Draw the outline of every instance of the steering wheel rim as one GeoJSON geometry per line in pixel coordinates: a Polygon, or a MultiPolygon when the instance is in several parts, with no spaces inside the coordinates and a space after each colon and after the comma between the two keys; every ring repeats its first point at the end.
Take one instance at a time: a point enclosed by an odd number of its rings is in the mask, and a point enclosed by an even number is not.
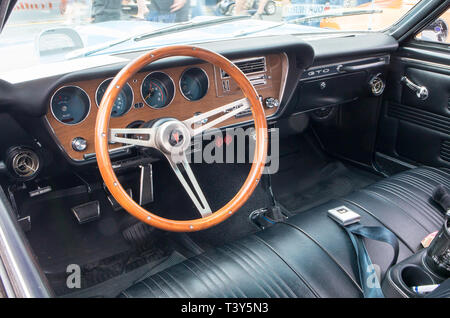
{"type": "Polygon", "coordinates": [[[190,232],[202,230],[219,224],[236,212],[250,197],[257,185],[264,168],[267,152],[268,137],[267,130],[267,124],[263,108],[256,90],[239,68],[223,56],[214,52],[194,46],[177,45],[156,49],[145,53],[128,64],[114,77],[107,89],[100,104],[96,120],[95,131],[95,151],[99,169],[106,186],[112,195],[125,210],[143,222],[163,230],[178,232],[190,232]],[[122,88],[133,75],[149,64],[161,59],[174,56],[187,56],[201,59],[223,69],[238,85],[249,102],[255,127],[256,139],[255,150],[251,169],[243,185],[232,199],[220,209],[205,217],[191,220],[174,220],[161,217],[148,211],[135,202],[127,193],[118,180],[114,172],[109,155],[108,147],[110,114],[115,100],[122,88]]]}

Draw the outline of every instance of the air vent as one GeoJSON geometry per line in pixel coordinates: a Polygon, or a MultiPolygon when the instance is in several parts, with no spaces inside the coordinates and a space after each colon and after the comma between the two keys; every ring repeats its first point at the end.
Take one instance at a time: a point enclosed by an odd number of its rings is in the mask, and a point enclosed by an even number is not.
{"type": "Polygon", "coordinates": [[[442,141],[441,145],[440,154],[441,158],[446,161],[450,162],[450,140],[444,140],[446,141],[442,141]]]}
{"type": "Polygon", "coordinates": [[[19,148],[14,150],[11,154],[12,155],[11,160],[10,166],[17,177],[22,178],[30,178],[34,176],[38,172],[40,165],[39,158],[37,154],[33,151],[29,149],[25,148],[19,148]]]}
{"type": "MultiPolygon", "coordinates": [[[[266,71],[266,61],[265,57],[257,57],[259,58],[254,58],[236,61],[234,61],[234,64],[245,74],[251,74],[255,73],[264,72],[266,71]]],[[[229,76],[225,71],[221,70],[221,77],[224,78],[229,78],[229,76]]]]}

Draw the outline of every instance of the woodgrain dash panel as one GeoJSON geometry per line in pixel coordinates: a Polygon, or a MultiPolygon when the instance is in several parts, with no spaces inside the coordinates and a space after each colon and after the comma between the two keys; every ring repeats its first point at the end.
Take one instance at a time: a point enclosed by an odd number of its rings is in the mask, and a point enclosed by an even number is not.
{"type": "MultiPolygon", "coordinates": [[[[161,109],[153,109],[145,104],[141,95],[141,85],[143,80],[150,72],[139,72],[128,81],[133,91],[134,97],[133,104],[144,103],[144,107],[140,108],[132,107],[128,113],[120,117],[110,119],[110,128],[123,128],[135,121],[148,121],[156,118],[173,117],[182,120],[190,118],[197,112],[205,112],[236,100],[242,98],[243,94],[234,81],[230,81],[231,87],[230,92],[223,93],[220,75],[220,70],[208,63],[203,63],[194,65],[162,69],[157,72],[163,72],[171,77],[175,85],[175,96],[169,105],[161,109]],[[209,79],[209,89],[205,96],[197,101],[188,101],[181,93],[179,85],[180,78],[184,70],[192,67],[199,67],[205,71],[209,79]]],[[[99,78],[90,80],[67,83],[61,86],[77,86],[86,91],[91,101],[91,108],[87,118],[79,124],[73,125],[66,125],[61,123],[54,118],[51,112],[50,99],[46,117],[58,141],[69,157],[75,160],[83,160],[84,154],[94,153],[94,130],[98,107],[95,101],[95,94],[98,87],[106,78],[99,78]],[[87,149],[81,153],[72,149],[71,142],[76,137],[84,137],[87,141],[87,149]]],[[[279,99],[287,74],[287,58],[282,54],[272,54],[266,56],[267,70],[267,84],[254,87],[263,98],[274,97],[279,99]]],[[[251,115],[238,118],[231,118],[221,123],[223,127],[248,121],[252,119],[251,115]]],[[[265,109],[266,116],[274,115],[278,108],[265,109]]],[[[122,146],[121,144],[110,145],[110,149],[122,146]]]]}

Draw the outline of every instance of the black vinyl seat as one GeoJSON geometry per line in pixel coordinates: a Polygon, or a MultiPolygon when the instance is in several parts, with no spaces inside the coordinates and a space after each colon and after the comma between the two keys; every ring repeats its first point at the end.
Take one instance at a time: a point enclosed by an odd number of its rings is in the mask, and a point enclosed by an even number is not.
{"type": "MultiPolygon", "coordinates": [[[[428,234],[439,229],[443,222],[443,212],[431,200],[432,192],[437,185],[442,184],[450,188],[450,174],[435,168],[423,167],[407,171],[381,181],[338,200],[333,200],[325,204],[294,216],[284,223],[279,223],[261,232],[187,260],[143,280],[135,284],[121,293],[121,297],[362,297],[362,291],[358,281],[356,256],[350,240],[344,230],[327,216],[327,210],[345,205],[361,215],[361,222],[365,225],[383,225],[392,231],[400,241],[399,261],[415,253],[420,247],[420,241],[428,234]]],[[[382,277],[386,271],[393,254],[392,248],[388,244],[367,240],[366,244],[373,263],[379,266],[382,277]]]]}

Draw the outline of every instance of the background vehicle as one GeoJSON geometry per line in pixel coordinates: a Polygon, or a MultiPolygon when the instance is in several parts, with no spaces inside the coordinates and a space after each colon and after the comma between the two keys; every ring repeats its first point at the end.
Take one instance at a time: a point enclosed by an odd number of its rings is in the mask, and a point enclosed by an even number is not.
{"type": "MultiPolygon", "coordinates": [[[[351,9],[378,9],[382,11],[378,14],[368,15],[364,15],[353,17],[335,17],[322,19],[320,23],[320,27],[338,30],[381,30],[391,25],[397,21],[399,17],[398,13],[401,12],[404,14],[409,11],[412,7],[418,3],[418,0],[392,0],[388,1],[384,0],[373,0],[357,6],[351,9]]],[[[439,39],[440,42],[444,42],[448,41],[447,36],[448,30],[448,26],[450,22],[450,13],[446,12],[443,16],[432,25],[428,26],[423,35],[431,39],[439,39]]],[[[339,10],[332,10],[328,13],[337,13],[341,11],[339,10]]],[[[346,9],[342,9],[341,12],[345,12],[346,9]]]]}
{"type": "MultiPolygon", "coordinates": [[[[234,15],[235,7],[235,0],[222,0],[217,4],[216,9],[216,14],[221,15],[234,15]]],[[[266,4],[264,9],[264,13],[267,15],[273,15],[275,14],[277,10],[277,6],[274,0],[269,0],[266,4]]],[[[256,13],[259,4],[259,0],[254,0],[252,6],[248,9],[247,10],[248,13],[252,15],[256,13]]]]}
{"type": "MultiPolygon", "coordinates": [[[[353,7],[371,0],[292,0],[286,11],[283,15],[288,20],[309,16],[318,15],[322,14],[332,9],[335,9],[353,7]]],[[[316,20],[309,24],[319,25],[316,20]]]]}

